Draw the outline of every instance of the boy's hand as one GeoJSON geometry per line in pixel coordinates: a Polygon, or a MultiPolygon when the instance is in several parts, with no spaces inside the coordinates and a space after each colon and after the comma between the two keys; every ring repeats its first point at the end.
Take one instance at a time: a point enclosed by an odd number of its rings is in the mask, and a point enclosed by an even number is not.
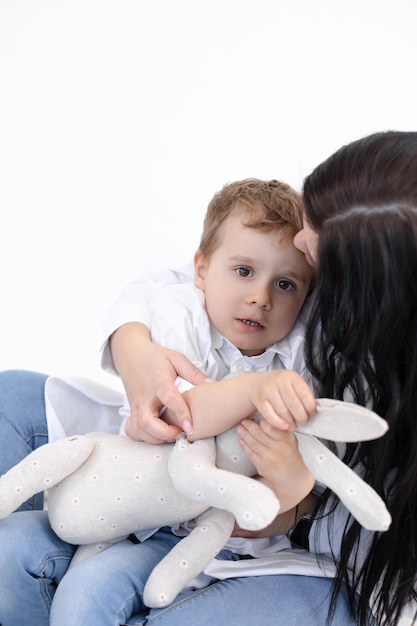
{"type": "Polygon", "coordinates": [[[291,509],[308,495],[314,487],[315,482],[314,478],[304,463],[298,449],[297,439],[292,432],[284,432],[280,429],[272,427],[265,419],[258,423],[250,419],[245,419],[238,428],[237,432],[241,439],[240,443],[243,450],[255,466],[259,475],[264,478],[264,482],[274,490],[281,503],[281,513],[291,509]]]}
{"type": "Polygon", "coordinates": [[[294,430],[298,424],[303,424],[307,423],[309,416],[316,412],[316,401],[307,383],[296,372],[289,370],[279,370],[264,373],[251,384],[250,399],[266,421],[276,428],[283,430],[294,430]]]}

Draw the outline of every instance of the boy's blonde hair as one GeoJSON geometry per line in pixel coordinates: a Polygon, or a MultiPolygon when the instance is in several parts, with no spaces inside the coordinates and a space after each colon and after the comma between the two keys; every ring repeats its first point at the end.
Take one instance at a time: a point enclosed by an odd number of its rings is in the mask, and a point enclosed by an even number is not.
{"type": "Polygon", "coordinates": [[[207,258],[213,253],[219,244],[219,226],[233,213],[243,213],[242,225],[264,232],[280,231],[283,239],[294,238],[295,234],[303,227],[302,219],[303,207],[301,195],[287,184],[277,180],[266,181],[253,178],[241,180],[226,185],[214,195],[207,208],[199,249],[207,258]]]}

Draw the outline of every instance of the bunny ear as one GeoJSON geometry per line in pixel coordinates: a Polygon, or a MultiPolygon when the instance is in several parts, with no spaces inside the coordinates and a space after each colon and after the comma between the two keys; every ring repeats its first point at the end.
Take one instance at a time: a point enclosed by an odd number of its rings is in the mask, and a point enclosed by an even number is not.
{"type": "Polygon", "coordinates": [[[312,436],[296,432],[298,447],[304,462],[316,480],[330,488],[340,499],[364,528],[374,531],[387,531],[391,523],[391,517],[381,497],[350,468],[320,442],[312,436]]]}
{"type": "Polygon", "coordinates": [[[353,403],[329,399],[322,398],[317,400],[317,412],[309,418],[307,424],[297,426],[296,431],[305,434],[313,435],[324,439],[348,443],[349,442],[365,441],[379,438],[387,432],[388,428],[388,423],[375,413],[359,405],[353,403]]]}

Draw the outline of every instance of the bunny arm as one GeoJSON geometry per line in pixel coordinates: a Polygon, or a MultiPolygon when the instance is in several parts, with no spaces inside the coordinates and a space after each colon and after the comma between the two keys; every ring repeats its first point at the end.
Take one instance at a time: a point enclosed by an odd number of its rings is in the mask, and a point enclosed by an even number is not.
{"type": "Polygon", "coordinates": [[[214,508],[210,508],[198,518],[196,526],[190,533],[177,544],[170,551],[153,570],[145,586],[143,598],[146,606],[153,608],[159,608],[169,605],[191,580],[199,575],[224,546],[232,533],[234,527],[235,519],[233,515],[227,511],[214,508]]]}
{"type": "Polygon", "coordinates": [[[233,514],[240,527],[249,530],[258,530],[264,528],[274,520],[280,509],[279,501],[271,489],[253,478],[221,469],[216,466],[216,443],[214,438],[207,438],[191,443],[185,438],[180,438],[176,443],[168,459],[168,466],[172,481],[178,492],[193,500],[207,501],[211,507],[227,510],[233,514]]]}

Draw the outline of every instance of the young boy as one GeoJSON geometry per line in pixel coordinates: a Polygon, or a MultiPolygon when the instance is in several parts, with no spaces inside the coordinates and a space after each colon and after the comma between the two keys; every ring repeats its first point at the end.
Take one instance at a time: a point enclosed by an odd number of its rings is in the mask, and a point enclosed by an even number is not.
{"type": "MultiPolygon", "coordinates": [[[[213,197],[208,206],[199,247],[194,257],[194,284],[176,284],[165,287],[158,297],[150,301],[148,311],[151,317],[151,334],[153,343],[182,352],[209,378],[218,381],[230,374],[286,369],[306,375],[303,354],[304,326],[297,318],[311,287],[312,269],[293,244],[293,238],[302,227],[302,208],[300,196],[283,182],[247,179],[227,185],[213,197]]],[[[222,432],[255,410],[244,392],[250,380],[246,378],[225,383],[220,392],[200,386],[184,396],[191,409],[193,434],[190,441],[222,432]]],[[[178,378],[177,386],[183,394],[191,384],[178,378]]],[[[277,415],[274,424],[281,428],[289,428],[277,415]]],[[[126,404],[123,412],[126,419],[130,413],[130,407],[126,404]]],[[[169,410],[163,418],[170,421],[169,410]]]]}
{"type": "MultiPolygon", "coordinates": [[[[312,269],[293,245],[293,237],[302,227],[301,198],[288,186],[280,182],[249,179],[225,186],[209,203],[199,248],[195,255],[195,285],[168,286],[150,305],[151,328],[154,341],[183,352],[215,382],[191,388],[187,381],[177,380],[194,420],[191,440],[223,432],[258,409],[267,421],[285,430],[289,423],[277,415],[284,415],[279,395],[303,393],[304,381],[297,379],[298,388],[294,388],[280,369],[295,369],[304,373],[303,348],[304,326],[296,319],[311,286],[312,269]],[[220,380],[233,372],[242,375],[220,380]]],[[[169,529],[161,529],[142,543],[123,541],[66,571],[75,547],[59,540],[50,529],[47,516],[37,512],[14,514],[11,542],[20,549],[14,554],[13,593],[16,621],[21,620],[19,594],[24,588],[25,604],[32,606],[31,619],[40,625],[78,626],[83,623],[106,624],[140,623],[150,613],[142,601],[143,587],[153,568],[181,538],[169,529]],[[49,617],[49,604],[45,602],[45,587],[54,596],[49,617]],[[46,570],[36,574],[36,563],[48,563],[46,570]],[[19,577],[26,582],[18,585],[19,577]]],[[[217,556],[220,568],[222,560],[238,560],[242,554],[258,555],[265,550],[265,540],[273,551],[275,539],[240,540],[239,549],[233,542],[217,556]]],[[[256,467],[270,485],[276,484],[276,475],[287,473],[274,462],[274,454],[262,459],[262,472],[255,461],[256,467]]],[[[167,409],[163,419],[171,420],[167,409]]],[[[129,415],[127,402],[124,411],[129,415]]]]}

